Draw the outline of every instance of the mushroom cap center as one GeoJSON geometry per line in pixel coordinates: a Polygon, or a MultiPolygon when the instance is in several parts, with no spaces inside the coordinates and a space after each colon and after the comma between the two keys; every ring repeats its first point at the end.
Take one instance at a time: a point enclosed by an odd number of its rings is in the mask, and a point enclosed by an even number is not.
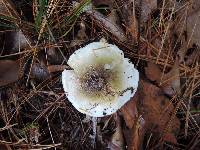
{"type": "Polygon", "coordinates": [[[80,78],[81,84],[82,89],[88,93],[98,92],[101,91],[105,90],[107,86],[107,82],[109,77],[109,72],[104,70],[103,69],[102,67],[98,68],[100,67],[93,68],[95,67],[90,67],[89,71],[87,72],[80,78]]]}

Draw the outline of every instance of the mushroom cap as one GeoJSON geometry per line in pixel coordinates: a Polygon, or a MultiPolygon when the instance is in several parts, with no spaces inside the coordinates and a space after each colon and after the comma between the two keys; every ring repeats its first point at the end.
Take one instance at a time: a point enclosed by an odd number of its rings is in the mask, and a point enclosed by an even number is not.
{"type": "Polygon", "coordinates": [[[77,50],[71,55],[67,63],[74,70],[64,70],[62,73],[62,82],[64,90],[68,99],[76,109],[80,112],[90,116],[97,117],[102,117],[114,113],[124,105],[135,93],[137,89],[139,78],[139,74],[138,72],[128,58],[124,58],[123,51],[118,48],[117,46],[100,41],[101,42],[94,42],[89,44],[84,47],[77,50]]]}

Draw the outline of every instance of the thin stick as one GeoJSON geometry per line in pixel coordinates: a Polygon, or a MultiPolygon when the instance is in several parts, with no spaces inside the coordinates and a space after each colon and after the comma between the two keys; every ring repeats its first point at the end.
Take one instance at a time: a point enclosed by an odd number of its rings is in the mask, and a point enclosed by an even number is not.
{"type": "Polygon", "coordinates": [[[95,148],[96,143],[96,139],[97,129],[96,131],[97,123],[97,117],[92,117],[92,126],[93,134],[91,138],[92,138],[92,147],[95,148]]]}

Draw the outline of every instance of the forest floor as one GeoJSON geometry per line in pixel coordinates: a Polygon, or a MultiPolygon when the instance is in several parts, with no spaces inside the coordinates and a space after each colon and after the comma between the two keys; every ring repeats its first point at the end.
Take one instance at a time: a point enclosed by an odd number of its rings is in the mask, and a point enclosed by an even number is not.
{"type": "Polygon", "coordinates": [[[159,149],[163,150],[178,149],[197,150],[200,146],[200,48],[200,0],[88,0],[79,0],[75,1],[69,0],[0,0],[0,150],[29,149],[82,150],[103,149],[120,150],[159,149]],[[134,97],[115,113],[111,115],[97,118],[96,126],[83,114],[77,111],[68,100],[64,92],[61,80],[62,71],[68,67],[67,62],[71,54],[78,49],[94,41],[98,41],[103,38],[109,43],[117,45],[131,61],[139,71],[140,76],[138,89],[134,97]],[[94,127],[96,131],[94,139],[94,127]]]}

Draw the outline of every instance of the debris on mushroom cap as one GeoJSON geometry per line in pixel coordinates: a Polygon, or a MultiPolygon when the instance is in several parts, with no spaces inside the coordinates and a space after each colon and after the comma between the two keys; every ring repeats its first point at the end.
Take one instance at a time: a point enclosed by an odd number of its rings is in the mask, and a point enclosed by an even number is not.
{"type": "Polygon", "coordinates": [[[114,113],[124,105],[135,93],[137,89],[139,78],[139,74],[138,72],[128,58],[124,58],[123,51],[116,46],[102,41],[98,42],[94,42],[89,44],[84,47],[79,49],[72,54],[68,61],[68,65],[74,70],[64,70],[62,73],[62,81],[63,87],[68,99],[77,110],[87,115],[95,117],[100,117],[108,115],[114,113]]]}

